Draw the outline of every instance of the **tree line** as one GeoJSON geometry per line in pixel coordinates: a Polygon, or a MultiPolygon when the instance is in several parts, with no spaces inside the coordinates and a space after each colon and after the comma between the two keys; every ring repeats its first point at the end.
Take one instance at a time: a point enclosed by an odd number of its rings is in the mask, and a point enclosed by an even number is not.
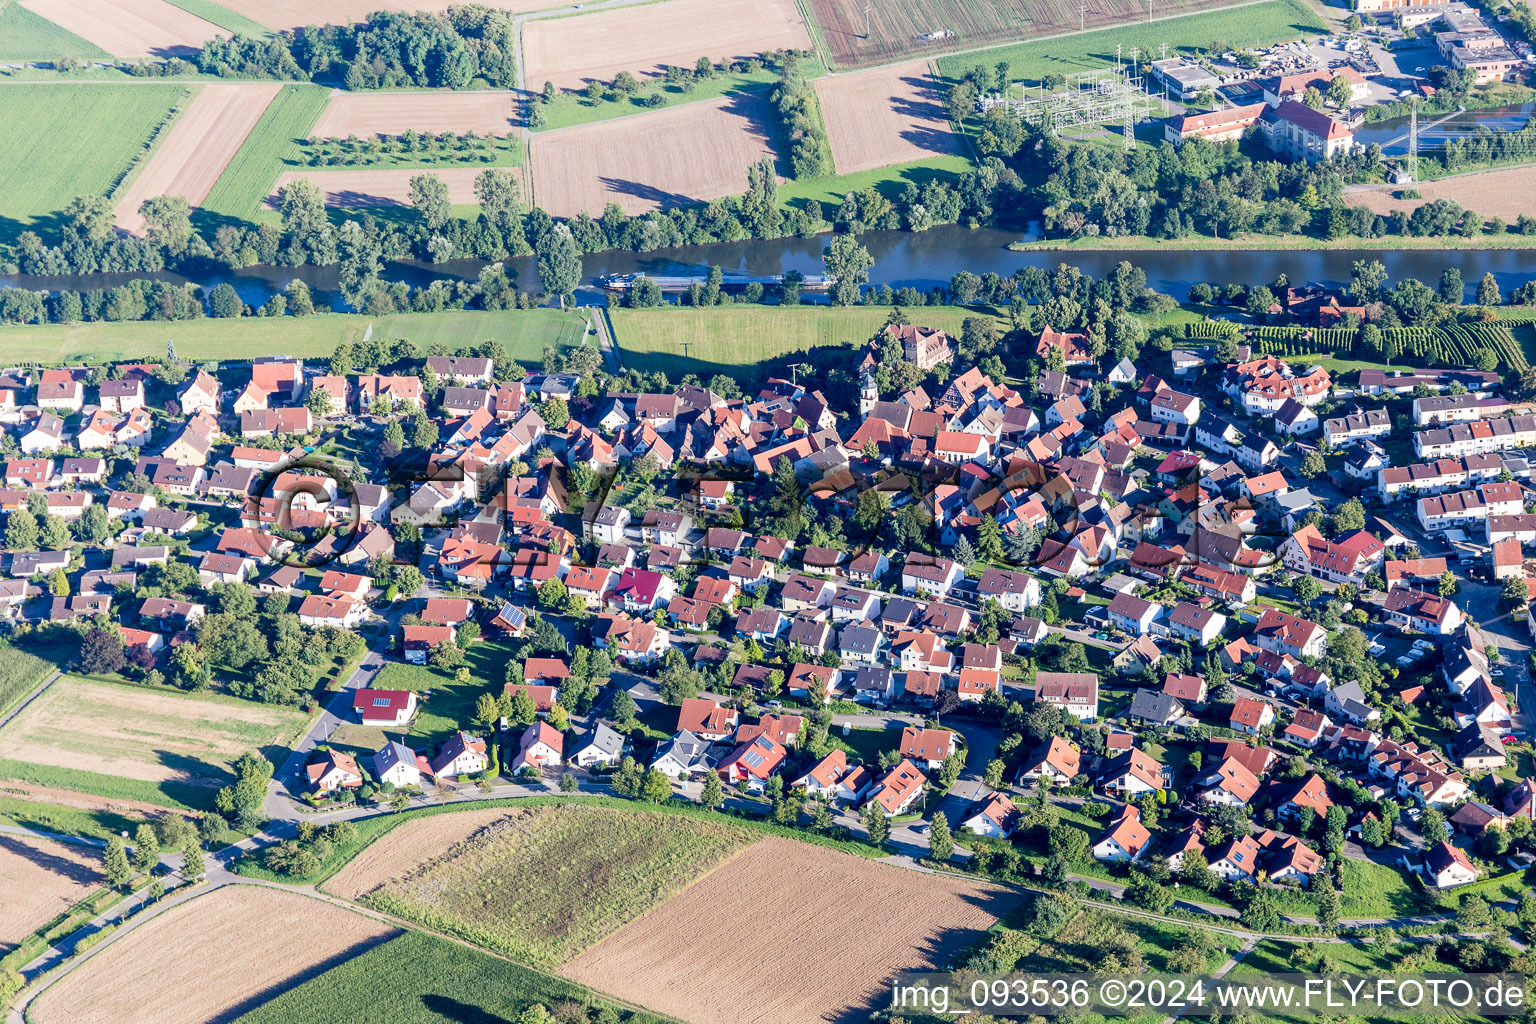
{"type": "Polygon", "coordinates": [[[259,38],[240,34],[208,40],[196,59],[199,72],[223,77],[337,81],[350,90],[405,87],[466,88],[479,79],[492,87],[509,88],[515,83],[515,50],[512,14],[469,4],[440,12],[375,12],[362,24],[307,27],[259,38]]]}

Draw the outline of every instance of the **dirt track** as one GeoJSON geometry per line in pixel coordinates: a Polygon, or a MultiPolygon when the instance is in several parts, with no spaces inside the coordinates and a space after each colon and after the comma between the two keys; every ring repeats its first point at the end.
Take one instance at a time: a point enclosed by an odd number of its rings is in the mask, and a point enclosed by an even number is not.
{"type": "Polygon", "coordinates": [[[471,91],[465,92],[355,93],[340,92],[333,95],[311,135],[318,138],[335,138],[401,135],[408,129],[432,133],[473,131],[478,134],[503,136],[512,131],[513,104],[511,92],[471,91]]]}
{"type": "Polygon", "coordinates": [[[419,174],[427,173],[437,175],[448,185],[450,201],[455,205],[471,205],[477,203],[473,188],[474,179],[486,168],[482,167],[452,167],[425,169],[405,169],[389,168],[366,170],[285,172],[280,175],[268,200],[268,205],[275,205],[276,191],[289,181],[299,178],[308,178],[323,190],[327,206],[345,208],[410,205],[410,179],[419,174]]]}
{"type": "Polygon", "coordinates": [[[597,217],[608,202],[617,202],[627,215],[711,200],[745,191],[747,168],[761,157],[774,155],[769,141],[766,100],[760,92],[681,106],[646,114],[535,135],[530,148],[536,204],[556,216],[569,216],[586,211],[597,217]]]}
{"type": "MultiPolygon", "coordinates": [[[[372,12],[383,10],[397,12],[439,12],[462,4],[463,0],[318,0],[222,0],[222,5],[269,28],[283,29],[322,24],[347,24],[361,22],[372,12]]],[[[476,0],[484,6],[516,13],[524,13],[562,5],[566,0],[476,0]]]]}
{"type": "Polygon", "coordinates": [[[1017,903],[1018,895],[985,884],[905,870],[787,839],[767,838],[758,842],[668,902],[574,958],[561,971],[569,977],[693,1024],[806,1024],[844,1020],[848,1008],[879,999],[894,971],[940,966],[973,941],[1017,903]]]}
{"type": "Polygon", "coordinates": [[[231,885],[198,897],[129,932],[42,993],[27,1012],[37,1024],[114,1024],[153,1020],[155,1024],[202,1024],[248,1008],[252,1000],[269,998],[327,966],[356,954],[395,930],[378,921],[308,897],[264,887],[231,885]]]}
{"type": "Polygon", "coordinates": [[[1400,209],[1410,213],[1420,205],[1441,198],[1453,200],[1485,217],[1499,216],[1512,223],[1520,214],[1536,216],[1536,165],[1466,175],[1414,185],[1422,194],[1422,199],[1402,200],[1393,198],[1392,191],[1371,190],[1344,193],[1344,201],[1351,206],[1365,206],[1379,214],[1385,215],[1400,209]]]}
{"type": "Polygon", "coordinates": [[[752,56],[778,48],[810,49],[810,38],[792,0],[668,0],[661,2],[570,17],[529,21],[523,27],[523,46],[528,88],[539,89],[546,80],[563,89],[581,89],[591,80],[611,81],[618,72],[659,73],[666,64],[692,68],[701,55],[715,60],[752,56]]]}
{"type": "Polygon", "coordinates": [[[0,891],[6,894],[0,901],[0,948],[13,946],[37,928],[47,923],[98,887],[104,880],[99,852],[87,847],[5,834],[0,836],[0,891]]]}
{"type": "Polygon", "coordinates": [[[145,226],[138,209],[144,200],[161,195],[182,195],[195,207],[204,200],[282,86],[278,83],[205,84],[188,109],[184,110],[148,163],[121,196],[114,215],[118,226],[132,233],[142,233],[145,226]]]}
{"type": "Polygon", "coordinates": [[[951,131],[948,119],[924,61],[854,74],[821,78],[815,82],[837,173],[845,174],[960,152],[959,141],[951,131]]]}
{"type": "Polygon", "coordinates": [[[24,0],[23,6],[120,58],[184,56],[197,52],[208,39],[231,34],[216,25],[162,0],[24,0]]]}

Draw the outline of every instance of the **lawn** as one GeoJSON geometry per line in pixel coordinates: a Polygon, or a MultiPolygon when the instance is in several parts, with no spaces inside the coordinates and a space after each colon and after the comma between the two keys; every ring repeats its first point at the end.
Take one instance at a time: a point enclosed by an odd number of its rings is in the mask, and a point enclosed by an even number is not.
{"type": "MultiPolygon", "coordinates": [[[[625,364],[649,371],[662,370],[675,379],[690,371],[706,378],[716,373],[739,374],[781,370],[793,354],[808,352],[813,346],[830,345],[849,347],[863,344],[882,328],[889,311],[883,307],[771,306],[742,304],[730,306],[696,308],[614,309],[609,312],[625,364]],[[690,344],[689,357],[684,359],[682,343],[690,344]]],[[[991,309],[944,306],[911,311],[914,323],[943,329],[958,338],[965,317],[991,314],[991,309]]]]}
{"type": "Polygon", "coordinates": [[[456,682],[456,670],[389,662],[380,672],[371,686],[378,689],[401,689],[416,692],[431,690],[431,696],[423,701],[408,734],[413,745],[419,749],[435,750],[438,744],[459,729],[476,730],[472,720],[476,702],[482,693],[500,694],[505,684],[505,665],[511,654],[507,646],[482,639],[470,644],[466,652],[466,664],[472,677],[465,683],[456,682]]]}
{"type": "Polygon", "coordinates": [[[877,766],[879,755],[883,752],[896,749],[900,743],[901,733],[899,729],[854,728],[845,733],[840,726],[829,731],[828,737],[832,747],[846,752],[850,763],[857,761],[870,766],[877,766]]]}
{"type": "MultiPolygon", "coordinates": [[[[147,150],[156,127],[168,119],[173,108],[192,92],[182,84],[102,84],[64,83],[4,86],[4,117],[0,119],[0,222],[0,241],[11,242],[23,231],[50,229],[54,217],[79,195],[110,195],[147,150]]],[[[4,20],[26,10],[13,3],[0,18],[0,40],[8,37],[4,20]]]]}
{"type": "MultiPolygon", "coordinates": [[[[236,1020],[236,1024],[287,1024],[297,1020],[366,1021],[370,1024],[468,1024],[515,1020],[534,1002],[550,1007],[565,1001],[599,1005],[607,998],[587,988],[425,933],[409,931],[279,995],[236,1020]]],[[[658,1024],[665,1019],[638,1010],[625,1018],[632,1024],[658,1024]]]]}
{"type": "Polygon", "coordinates": [[[209,319],[174,322],[103,322],[0,328],[0,344],[11,361],[48,364],[82,360],[109,361],[164,356],[167,339],[174,339],[181,359],[210,360],[280,354],[302,357],[329,356],[340,343],[360,341],[371,325],[375,341],[412,340],[424,350],[436,344],[447,352],[491,340],[501,340],[510,356],[532,364],[540,362],[544,346],[567,347],[581,343],[586,323],[579,314],[552,309],[405,313],[374,317],[357,314],[326,313],[308,317],[209,319]]]}
{"type": "Polygon", "coordinates": [[[287,160],[300,165],[300,149],[329,100],[330,90],[310,84],[287,85],[272,101],[207,196],[198,215],[199,220],[254,220],[287,160]]]}
{"type": "Polygon", "coordinates": [[[207,806],[213,790],[232,780],[229,764],[248,751],[257,750],[277,764],[307,725],[309,717],[294,709],[265,705],[213,694],[187,694],[173,689],[119,684],[65,676],[48,688],[0,731],[0,748],[8,759],[0,763],[0,775],[57,787],[172,806],[207,806]]]}
{"type": "Polygon", "coordinates": [[[0,717],[5,714],[55,671],[55,665],[35,655],[10,647],[0,648],[0,717]]]}
{"type": "Polygon", "coordinates": [[[920,187],[933,180],[950,184],[975,166],[967,157],[956,155],[948,155],[842,175],[788,181],[778,189],[782,206],[799,205],[809,199],[823,204],[824,213],[829,215],[840,204],[847,193],[875,187],[884,197],[895,200],[910,182],[920,187]]]}
{"type": "Polygon", "coordinates": [[[536,807],[489,826],[439,858],[369,893],[361,901],[366,905],[457,936],[499,953],[542,966],[563,962],[658,905],[757,838],[757,833],[725,818],[680,820],[633,805],[623,809],[590,806],[536,807]]]}
{"type": "Polygon", "coordinates": [[[0,5],[0,59],[17,59],[33,61],[45,61],[66,57],[110,59],[110,55],[86,40],[23,7],[18,3],[13,2],[0,5]]]}
{"type": "Polygon", "coordinates": [[[1007,61],[1014,79],[1037,85],[1044,76],[1053,73],[1066,75],[1114,66],[1117,44],[1128,57],[1133,46],[1148,54],[1169,43],[1168,56],[1194,53],[1220,41],[1235,46],[1253,46],[1295,39],[1305,34],[1320,35],[1327,31],[1321,19],[1300,0],[1274,0],[1268,3],[1126,25],[1108,29],[989,49],[985,53],[944,57],[936,62],[940,74],[953,81],[959,79],[970,67],[1007,61]]]}

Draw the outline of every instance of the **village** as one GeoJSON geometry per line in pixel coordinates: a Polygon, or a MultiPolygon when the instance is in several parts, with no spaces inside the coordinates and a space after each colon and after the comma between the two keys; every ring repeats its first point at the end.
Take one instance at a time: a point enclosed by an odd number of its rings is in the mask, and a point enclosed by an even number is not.
{"type": "MultiPolygon", "coordinates": [[[[493,355],[339,351],[328,363],[276,357],[194,366],[174,360],[5,373],[6,629],[20,648],[77,636],[75,671],[160,689],[209,690],[320,714],[275,777],[272,797],[305,812],[357,805],[403,809],[469,793],[595,790],[655,800],[684,799],[822,833],[861,836],[915,858],[957,848],[973,869],[1005,878],[1079,878],[1163,910],[1181,883],[1188,902],[1245,912],[1279,894],[1287,912],[1337,920],[1339,904],[1310,896],[1320,877],[1352,907],[1402,907],[1530,865],[1536,784],[1526,778],[1529,619],[1536,522],[1526,490],[1536,420],[1502,396],[1497,373],[1458,369],[1361,372],[1346,390],[1324,369],[1226,339],[1102,367],[1086,336],[1044,329],[1030,345],[1039,377],[1018,388],[958,364],[957,339],[896,314],[861,354],[858,408],[835,409],[821,392],[778,377],[746,396],[721,377],[650,393],[600,391],[590,347],[533,372],[493,355]]],[[[1277,300],[1313,321],[1342,314],[1338,297],[1298,288],[1277,300]]]]}

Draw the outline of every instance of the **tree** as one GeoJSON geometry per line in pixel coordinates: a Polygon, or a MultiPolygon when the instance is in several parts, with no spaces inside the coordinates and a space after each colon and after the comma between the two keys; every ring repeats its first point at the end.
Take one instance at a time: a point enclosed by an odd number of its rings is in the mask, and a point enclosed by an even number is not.
{"type": "Polygon", "coordinates": [[[1310,575],[1298,575],[1292,582],[1293,594],[1304,604],[1310,604],[1321,594],[1322,588],[1318,580],[1310,575]]]}
{"type": "Polygon", "coordinates": [[[216,318],[239,318],[243,313],[243,304],[233,286],[227,282],[222,282],[214,286],[210,293],[210,311],[212,316],[216,318]]]}
{"type": "Polygon", "coordinates": [[[827,275],[835,279],[831,297],[835,305],[853,305],[859,300],[862,286],[868,281],[868,272],[874,265],[874,260],[867,250],[853,235],[842,234],[833,236],[823,253],[823,262],[827,275]]]}
{"type": "Polygon", "coordinates": [[[38,545],[39,535],[38,520],[32,512],[25,508],[19,508],[11,513],[8,518],[6,532],[6,547],[13,551],[25,551],[34,549],[38,545]]]}
{"type": "Polygon", "coordinates": [[[119,836],[113,835],[108,840],[103,857],[103,870],[108,884],[113,887],[123,887],[133,876],[133,870],[128,857],[124,840],[119,836]]]}
{"type": "Polygon", "coordinates": [[[535,247],[538,271],[545,293],[562,296],[573,294],[580,281],[582,269],[581,258],[569,228],[563,223],[558,223],[542,235],[535,247]]]}
{"type": "Polygon", "coordinates": [[[1333,929],[1339,921],[1341,905],[1340,895],[1334,885],[1329,873],[1326,869],[1315,874],[1314,889],[1317,901],[1317,918],[1320,926],[1325,929],[1333,929]]]}
{"type": "Polygon", "coordinates": [[[80,653],[81,665],[88,674],[101,675],[121,672],[126,664],[126,653],[121,635],[115,627],[93,627],[85,634],[80,653]]]}
{"type": "Polygon", "coordinates": [[[94,502],[87,506],[75,523],[76,536],[83,542],[94,545],[100,545],[110,537],[112,532],[111,522],[106,511],[105,503],[94,502]]]}
{"type": "Polygon", "coordinates": [[[612,779],[612,788],[618,795],[634,798],[639,796],[644,774],[644,770],[638,765],[633,756],[626,755],[621,761],[612,779]]]}
{"type": "Polygon", "coordinates": [[[1333,532],[1337,534],[1365,528],[1365,514],[1363,506],[1358,498],[1351,498],[1336,508],[1330,518],[1330,526],[1333,532]]]}
{"type": "Polygon", "coordinates": [[[1001,790],[1003,786],[1004,774],[1006,767],[1006,762],[998,757],[989,761],[986,765],[983,780],[986,785],[995,790],[1001,790]]]}
{"type": "Polygon", "coordinates": [[[950,553],[954,561],[963,568],[968,568],[975,562],[975,552],[967,538],[960,536],[950,553]]]}
{"type": "Polygon", "coordinates": [[[1003,561],[1005,554],[1001,538],[1001,529],[994,515],[989,513],[981,517],[977,532],[977,549],[982,558],[994,562],[1003,561]]]}
{"type": "Polygon", "coordinates": [[[201,848],[195,843],[188,843],[184,849],[183,865],[181,871],[183,878],[189,881],[195,881],[205,876],[206,872],[205,862],[201,848]]]}
{"type": "Polygon", "coordinates": [[[1501,599],[1505,604],[1515,606],[1527,603],[1528,599],[1528,589],[1523,576],[1514,576],[1507,579],[1502,587],[1501,599]]]}
{"type": "Polygon", "coordinates": [[[614,696],[612,700],[612,716],[622,731],[628,731],[634,728],[636,721],[638,709],[635,701],[629,691],[620,689],[614,696]]]}
{"type": "Polygon", "coordinates": [[[940,864],[948,863],[954,852],[955,843],[945,814],[940,811],[934,813],[929,830],[930,857],[940,864]]]}
{"type": "Polygon", "coordinates": [[[866,805],[861,815],[862,820],[866,828],[870,843],[878,847],[883,847],[889,837],[891,829],[890,823],[879,803],[872,801],[866,805]]]}
{"type": "Polygon", "coordinates": [[[1454,305],[1462,305],[1465,295],[1465,288],[1460,269],[1452,267],[1442,271],[1438,289],[1438,293],[1442,302],[1454,305]]]}
{"type": "Polygon", "coordinates": [[[494,725],[500,716],[499,703],[495,695],[489,692],[485,692],[480,695],[476,703],[474,715],[474,720],[477,725],[487,729],[494,725]]]}
{"type": "Polygon", "coordinates": [[[73,540],[68,525],[62,517],[50,514],[43,518],[40,540],[41,546],[49,550],[63,550],[72,546],[73,540]]]}
{"type": "Polygon", "coordinates": [[[1476,303],[1483,306],[1493,306],[1501,304],[1501,295],[1497,281],[1492,272],[1485,272],[1478,286],[1476,293],[1476,303]]]}
{"type": "Polygon", "coordinates": [[[672,788],[671,783],[667,776],[655,768],[651,768],[646,771],[643,782],[642,793],[644,799],[650,802],[659,804],[668,802],[672,795],[672,788]]]}
{"type": "Polygon", "coordinates": [[[565,606],[568,595],[568,591],[563,581],[557,577],[551,577],[539,586],[538,590],[537,599],[539,606],[547,610],[562,610],[565,606]]]}
{"type": "Polygon", "coordinates": [[[1459,589],[1459,582],[1453,572],[1448,569],[1438,578],[1437,587],[1438,595],[1442,597],[1452,597],[1459,589]]]}
{"type": "Polygon", "coordinates": [[[570,421],[569,406],[563,398],[555,397],[544,402],[540,407],[541,418],[545,420],[546,426],[553,431],[563,431],[570,421]]]}
{"type": "Polygon", "coordinates": [[[141,873],[149,873],[159,864],[160,846],[158,837],[153,826],[148,823],[143,823],[135,830],[132,863],[135,870],[141,873]]]}
{"type": "Polygon", "coordinates": [[[1342,75],[1338,75],[1330,83],[1326,93],[1327,99],[1340,109],[1349,105],[1353,98],[1353,86],[1349,79],[1342,75]]]}
{"type": "Polygon", "coordinates": [[[701,805],[712,810],[718,810],[723,804],[725,799],[722,785],[718,773],[711,771],[706,775],[700,800],[701,805]]]}
{"type": "Polygon", "coordinates": [[[332,410],[332,397],[328,390],[316,387],[311,390],[305,401],[305,405],[316,419],[323,419],[329,416],[332,410]]]}
{"type": "Polygon", "coordinates": [[[507,717],[516,725],[525,726],[533,724],[537,717],[537,710],[535,702],[525,686],[514,692],[511,699],[511,712],[507,717]]]}
{"type": "Polygon", "coordinates": [[[439,229],[450,219],[451,205],[447,184],[437,174],[423,173],[412,176],[409,183],[411,204],[427,228],[433,232],[439,229]]]}
{"type": "Polygon", "coordinates": [[[1436,809],[1431,808],[1424,811],[1420,824],[1421,834],[1426,844],[1432,845],[1449,839],[1450,835],[1444,814],[1436,809]]]}
{"type": "Polygon", "coordinates": [[[1323,455],[1316,448],[1307,453],[1302,462],[1299,470],[1301,475],[1309,479],[1315,478],[1326,472],[1326,465],[1323,455]]]}

